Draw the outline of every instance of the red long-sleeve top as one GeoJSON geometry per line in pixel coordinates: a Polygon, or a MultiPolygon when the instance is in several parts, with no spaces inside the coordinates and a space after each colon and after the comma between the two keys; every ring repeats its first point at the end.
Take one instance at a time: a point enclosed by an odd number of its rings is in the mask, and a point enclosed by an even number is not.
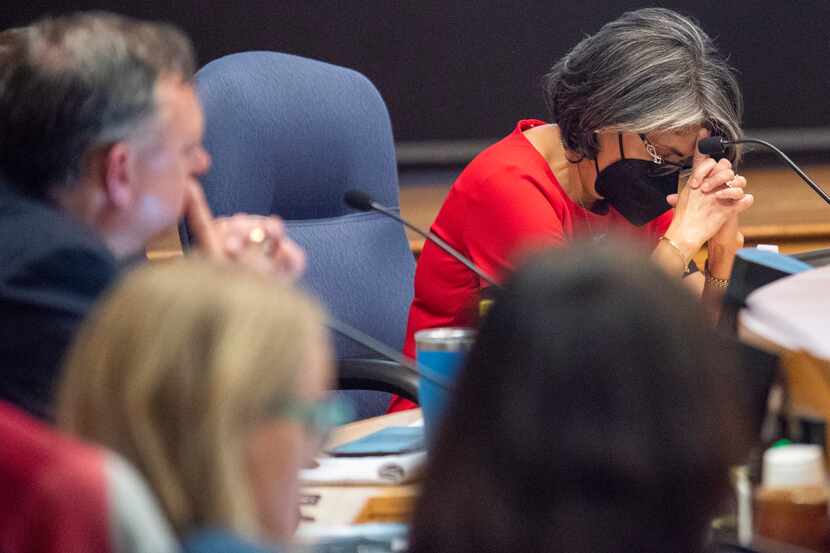
{"type": "MultiPolygon", "coordinates": [[[[658,238],[664,234],[672,220],[673,209],[641,227],[634,226],[611,207],[603,216],[587,210],[570,199],[559,183],[546,160],[524,136],[523,131],[547,123],[539,120],[521,120],[511,134],[483,151],[465,168],[453,185],[432,227],[433,231],[486,272],[502,280],[525,254],[543,247],[562,245],[576,237],[591,235],[597,237],[607,234],[648,241],[653,248],[658,238]]],[[[450,326],[473,326],[476,322],[478,293],[488,284],[432,243],[427,241],[420,256],[415,277],[415,296],[410,309],[404,352],[408,356],[415,357],[414,333],[421,329],[450,326]]],[[[389,411],[395,411],[413,407],[411,402],[395,397],[389,411]]]]}

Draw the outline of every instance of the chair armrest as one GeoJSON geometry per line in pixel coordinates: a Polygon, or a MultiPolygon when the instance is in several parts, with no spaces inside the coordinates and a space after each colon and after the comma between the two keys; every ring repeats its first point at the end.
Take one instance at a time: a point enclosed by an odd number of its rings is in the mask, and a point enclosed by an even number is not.
{"type": "Polygon", "coordinates": [[[360,358],[338,359],[338,389],[347,390],[368,390],[392,393],[414,402],[418,403],[418,377],[408,369],[392,361],[382,359],[360,358]]]}

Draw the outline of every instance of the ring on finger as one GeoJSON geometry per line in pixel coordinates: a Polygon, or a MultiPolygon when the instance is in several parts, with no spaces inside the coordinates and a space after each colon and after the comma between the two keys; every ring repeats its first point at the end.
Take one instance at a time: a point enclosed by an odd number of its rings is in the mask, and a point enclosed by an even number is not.
{"type": "Polygon", "coordinates": [[[248,240],[252,243],[256,244],[260,244],[264,243],[267,237],[265,230],[261,227],[257,226],[250,231],[248,235],[248,240]]]}
{"type": "Polygon", "coordinates": [[[248,242],[259,247],[264,254],[264,255],[268,256],[272,255],[274,248],[274,243],[271,237],[270,238],[263,227],[257,226],[248,233],[248,242]]]}

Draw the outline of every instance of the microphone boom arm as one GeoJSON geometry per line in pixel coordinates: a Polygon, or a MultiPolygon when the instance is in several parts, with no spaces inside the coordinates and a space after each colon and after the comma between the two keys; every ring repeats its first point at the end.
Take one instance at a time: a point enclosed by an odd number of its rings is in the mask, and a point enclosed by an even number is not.
{"type": "Polygon", "coordinates": [[[433,383],[447,390],[452,390],[451,384],[427,373],[417,361],[409,359],[401,353],[352,326],[333,317],[329,316],[324,324],[331,330],[396,363],[413,374],[433,383]]]}
{"type": "Polygon", "coordinates": [[[749,143],[758,144],[770,149],[776,153],[810,186],[826,203],[830,204],[830,196],[802,170],[783,152],[778,148],[772,144],[764,140],[748,138],[734,141],[723,140],[722,143],[726,145],[742,143],[749,143]]]}
{"type": "Polygon", "coordinates": [[[441,248],[450,253],[453,257],[464,265],[483,280],[500,290],[501,286],[496,279],[469,261],[459,252],[445,241],[435,234],[431,232],[425,232],[402,218],[392,210],[372,200],[371,207],[394,219],[423,237],[438,244],[441,248]]]}

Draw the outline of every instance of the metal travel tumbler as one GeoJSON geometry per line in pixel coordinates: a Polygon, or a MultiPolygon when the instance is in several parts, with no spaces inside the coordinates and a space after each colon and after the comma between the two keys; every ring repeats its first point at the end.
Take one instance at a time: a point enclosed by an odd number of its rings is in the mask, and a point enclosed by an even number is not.
{"type": "Polygon", "coordinates": [[[447,327],[422,330],[415,333],[416,357],[424,373],[419,382],[419,398],[424,418],[425,430],[428,444],[432,442],[437,432],[444,409],[453,388],[456,377],[476,337],[476,330],[469,328],[447,327]]]}

